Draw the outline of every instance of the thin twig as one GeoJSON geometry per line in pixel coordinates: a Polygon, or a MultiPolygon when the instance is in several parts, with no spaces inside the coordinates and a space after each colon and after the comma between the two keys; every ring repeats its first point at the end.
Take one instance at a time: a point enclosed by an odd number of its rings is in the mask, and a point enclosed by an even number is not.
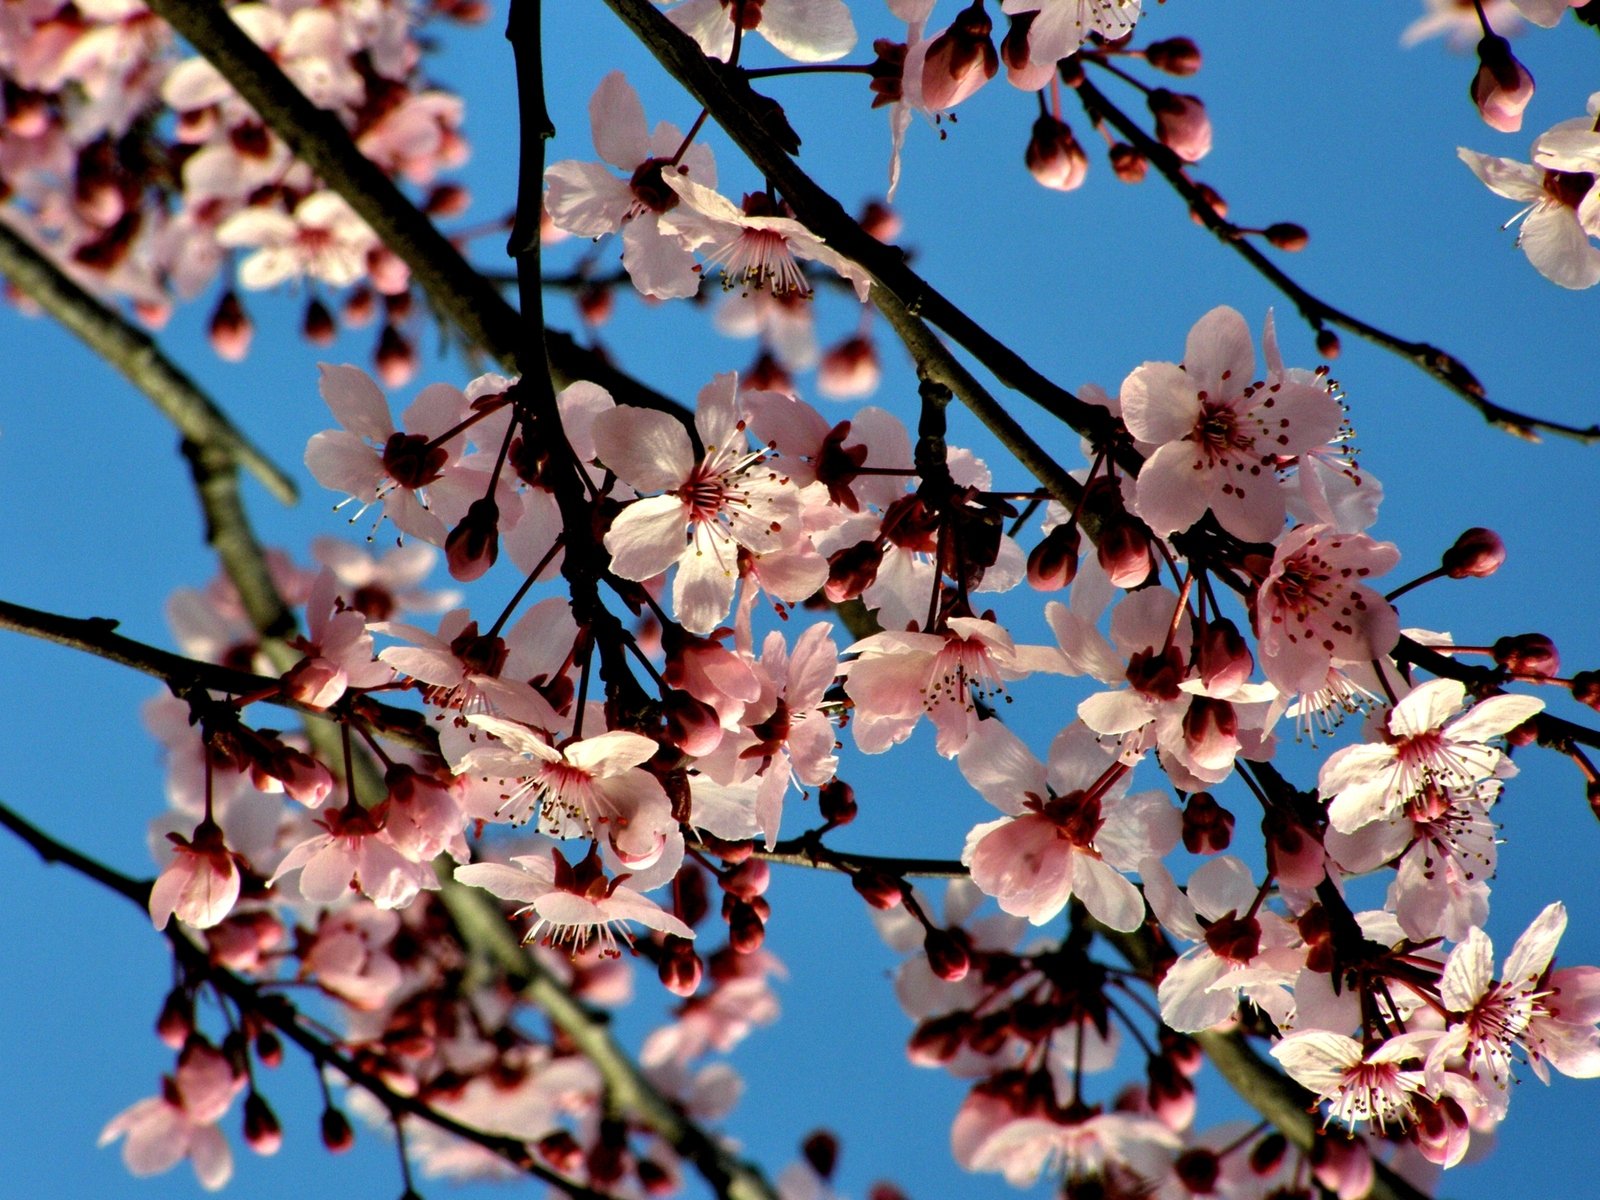
{"type": "Polygon", "coordinates": [[[1484,386],[1458,358],[1430,344],[1405,340],[1337,308],[1310,293],[1275,264],[1233,224],[1217,213],[1203,192],[1189,178],[1179,157],[1152,137],[1086,80],[1075,88],[1090,120],[1105,119],[1160,172],[1175,191],[1188,203],[1190,210],[1218,239],[1241,255],[1252,267],[1294,303],[1306,321],[1318,331],[1327,323],[1337,325],[1410,361],[1472,405],[1490,424],[1527,440],[1537,440],[1537,432],[1541,430],[1583,442],[1600,441],[1600,424],[1573,426],[1510,410],[1488,400],[1484,386]]]}

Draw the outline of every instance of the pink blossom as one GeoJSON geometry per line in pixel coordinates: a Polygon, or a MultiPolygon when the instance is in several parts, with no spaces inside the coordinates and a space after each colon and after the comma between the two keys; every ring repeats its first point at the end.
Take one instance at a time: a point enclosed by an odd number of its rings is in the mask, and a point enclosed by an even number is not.
{"type": "Polygon", "coordinates": [[[323,569],[307,603],[308,637],[299,641],[304,657],[283,676],[283,689],[288,696],[311,707],[325,709],[339,700],[348,688],[367,689],[383,686],[394,678],[393,668],[374,659],[372,638],[362,611],[345,607],[335,594],[337,583],[331,570],[323,569]]]}
{"type": "Polygon", "coordinates": [[[440,886],[429,861],[413,861],[400,852],[384,834],[381,815],[349,805],[341,809],[327,811],[316,821],[326,832],[305,839],[289,850],[268,882],[269,888],[291,872],[300,871],[299,891],[312,904],[331,905],[359,891],[381,908],[401,908],[409,904],[420,890],[437,890],[440,886]]]}
{"type": "Polygon", "coordinates": [[[1335,829],[1348,834],[1371,822],[1392,816],[1431,787],[1447,792],[1471,788],[1484,781],[1515,772],[1503,753],[1487,744],[1489,739],[1505,733],[1543,709],[1543,702],[1532,697],[1507,695],[1490,697],[1461,712],[1466,687],[1456,680],[1438,679],[1420,685],[1394,705],[1384,720],[1384,743],[1348,746],[1332,754],[1319,772],[1319,792],[1329,800],[1328,818],[1335,829]]]}
{"type": "Polygon", "coordinates": [[[675,237],[661,229],[659,218],[679,203],[678,195],[667,186],[666,179],[681,175],[714,188],[717,174],[710,148],[696,142],[685,150],[680,129],[663,121],[651,135],[638,96],[619,70],[605,76],[589,103],[593,142],[602,160],[624,173],[620,179],[598,163],[563,160],[548,167],[546,207],[556,228],[591,238],[621,231],[624,245],[623,263],[638,291],[660,299],[688,297],[697,292],[699,281],[692,254],[675,237]]]}
{"type": "Polygon", "coordinates": [[[1032,12],[1038,13],[1029,29],[1028,42],[1030,60],[1036,64],[1053,64],[1076,53],[1081,45],[1094,33],[1108,41],[1116,41],[1130,34],[1140,18],[1141,0],[1003,0],[1001,10],[1008,15],[1032,12]]]}
{"type": "Polygon", "coordinates": [[[238,275],[241,286],[254,290],[270,288],[287,281],[310,277],[338,288],[353,284],[365,274],[367,255],[378,246],[377,237],[341,196],[331,191],[317,191],[299,202],[292,216],[261,206],[251,206],[227,219],[217,228],[216,237],[222,246],[254,250],[241,262],[238,275]]]}
{"type": "Polygon", "coordinates": [[[732,55],[735,15],[744,22],[745,34],[758,33],[783,55],[800,62],[826,62],[845,56],[856,43],[857,35],[849,11],[842,0],[766,0],[760,3],[730,4],[728,0],[686,0],[668,11],[672,21],[696,40],[707,55],[726,61],[732,55]]]}
{"type": "Polygon", "coordinates": [[[695,422],[705,452],[698,457],[682,424],[664,412],[623,405],[597,415],[593,426],[599,460],[637,491],[663,493],[629,503],[613,521],[603,540],[615,572],[624,578],[645,581],[677,566],[672,602],[677,619],[690,633],[709,634],[728,615],[737,579],[739,546],[756,555],[791,548],[802,534],[799,500],[789,481],[766,464],[766,452],[748,448],[734,373],[720,375],[699,393],[695,422]]]}
{"type": "Polygon", "coordinates": [[[175,1076],[163,1079],[162,1095],[141,1100],[112,1119],[100,1134],[99,1145],[104,1146],[126,1135],[122,1157],[130,1172],[138,1177],[163,1173],[189,1157],[201,1186],[212,1192],[224,1186],[232,1174],[231,1151],[217,1124],[246,1083],[225,1056],[202,1041],[192,1040],[181,1053],[175,1076]]]}
{"type": "Polygon", "coordinates": [[[399,913],[365,904],[354,904],[337,911],[324,914],[318,922],[314,938],[304,957],[305,970],[317,985],[358,1011],[369,1012],[382,1010],[398,992],[404,980],[403,971],[387,950],[401,926],[399,913]]]}
{"type": "Polygon", "coordinates": [[[1216,308],[1201,318],[1188,335],[1183,364],[1145,363],[1128,376],[1121,389],[1122,414],[1131,434],[1156,448],[1137,477],[1132,509],[1159,535],[1187,529],[1210,508],[1224,528],[1248,541],[1271,541],[1281,533],[1287,508],[1278,480],[1276,463],[1328,442],[1339,429],[1343,415],[1324,382],[1283,375],[1255,383],[1255,354],[1243,317],[1231,308],[1216,308]]]}
{"type": "Polygon", "coordinates": [[[151,889],[147,906],[156,930],[164,929],[172,915],[196,930],[210,928],[221,922],[232,909],[239,896],[241,880],[237,856],[226,847],[221,829],[214,821],[203,820],[194,830],[190,841],[174,833],[168,836],[176,850],[172,862],[162,872],[151,889]]]}
{"type": "Polygon", "coordinates": [[[1361,534],[1342,534],[1327,526],[1297,526],[1280,542],[1271,567],[1256,593],[1255,610],[1262,667],[1268,679],[1284,692],[1292,694],[1324,687],[1331,665],[1367,662],[1392,650],[1398,636],[1398,620],[1391,605],[1362,581],[1390,570],[1400,558],[1396,547],[1361,534]]]}
{"type": "Polygon", "coordinates": [[[556,837],[607,837],[625,864],[640,871],[659,860],[670,834],[677,834],[670,801],[657,778],[641,767],[661,749],[657,742],[632,732],[610,731],[556,748],[516,721],[475,713],[468,718],[472,725],[493,735],[500,744],[482,744],[466,753],[456,764],[459,773],[485,775],[516,783],[504,795],[496,817],[520,824],[537,816],[539,829],[556,837]]]}
{"type": "Polygon", "coordinates": [[[1420,1063],[1438,1034],[1424,1031],[1397,1035],[1370,1049],[1348,1036],[1323,1030],[1312,1030],[1288,1036],[1270,1051],[1292,1078],[1330,1106],[1330,1115],[1350,1127],[1367,1120],[1380,1130],[1411,1125],[1415,1101],[1428,1090],[1420,1063]]]}
{"type": "Polygon", "coordinates": [[[694,939],[694,931],[678,919],[618,880],[607,880],[593,848],[585,859],[571,867],[556,848],[547,855],[512,856],[513,867],[495,863],[475,863],[456,868],[455,877],[461,882],[484,889],[505,900],[524,905],[514,915],[532,915],[535,919],[524,940],[535,941],[543,934],[553,945],[570,944],[575,954],[596,936],[606,956],[617,957],[616,934],[631,946],[631,937],[623,926],[629,921],[686,939],[694,939]]]}

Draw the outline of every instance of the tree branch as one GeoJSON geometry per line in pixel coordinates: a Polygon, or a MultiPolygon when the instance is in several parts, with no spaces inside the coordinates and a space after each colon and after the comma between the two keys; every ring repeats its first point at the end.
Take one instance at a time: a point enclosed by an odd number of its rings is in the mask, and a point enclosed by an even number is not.
{"type": "Polygon", "coordinates": [[[1600,423],[1581,428],[1517,412],[1489,401],[1484,386],[1458,358],[1430,344],[1405,340],[1337,308],[1310,293],[1274,263],[1233,224],[1217,213],[1203,192],[1189,179],[1183,163],[1171,150],[1150,136],[1085,78],[1075,89],[1089,119],[1108,121],[1132,146],[1148,159],[1189,206],[1191,212],[1222,242],[1232,248],[1297,307],[1303,317],[1314,329],[1321,330],[1328,322],[1409,360],[1473,406],[1490,424],[1524,439],[1536,441],[1539,429],[1583,442],[1600,441],[1600,423]]]}

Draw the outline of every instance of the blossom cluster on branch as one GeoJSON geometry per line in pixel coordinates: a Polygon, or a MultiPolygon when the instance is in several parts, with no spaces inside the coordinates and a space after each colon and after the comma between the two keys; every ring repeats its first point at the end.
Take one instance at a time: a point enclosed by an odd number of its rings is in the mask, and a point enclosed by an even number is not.
{"type": "MultiPolygon", "coordinates": [[[[1318,365],[1287,365],[1275,325],[1218,305],[1197,315],[1184,347],[1136,344],[1117,386],[1065,392],[972,322],[909,267],[887,200],[852,218],[798,168],[785,111],[753,87],[772,74],[839,71],[868,77],[857,107],[889,108],[881,149],[892,195],[912,119],[943,123],[999,74],[1038,100],[1023,165],[1047,189],[1079,188],[1090,164],[1061,107],[1075,88],[1120,180],[1158,172],[1286,293],[1334,358],[1338,325],[1403,346],[1305,293],[1250,242],[1292,253],[1308,234],[1286,221],[1248,230],[1190,172],[1216,141],[1203,99],[1144,80],[1195,74],[1201,49],[1187,37],[1146,38],[1140,0],[976,0],[936,21],[934,0],[889,0],[892,22],[839,0],[608,1],[697,100],[653,128],[623,71],[603,73],[588,106],[595,155],[543,164],[537,3],[514,0],[511,27],[529,143],[513,232],[523,342],[475,347],[523,370],[427,382],[398,414],[388,393],[412,378],[420,302],[455,266],[384,242],[342,176],[298,160],[222,54],[184,57],[164,21],[136,3],[29,0],[3,14],[2,219],[69,276],[154,323],[223,276],[211,341],[226,358],[244,354],[251,329],[234,289],[304,288],[306,337],[322,345],[385,306],[374,369],[326,362],[316,384],[336,426],[309,436],[303,463],[354,527],[399,544],[382,555],[323,537],[307,559],[245,547],[214,582],[170,601],[177,657],[5,607],[5,623],[144,666],[168,684],[145,718],[166,751],[168,810],[151,828],[161,872],[147,889],[125,883],[173,945],[176,980],[157,1021],[173,1073],[104,1128],[136,1175],[190,1163],[207,1189],[233,1171],[222,1123],[238,1107],[249,1147],[271,1154],[284,1135],[261,1078],[293,1042],[316,1062],[328,1149],[351,1145],[350,1110],[395,1130],[403,1174],[528,1175],[573,1196],[667,1195],[698,1174],[720,1196],[823,1195],[839,1147],[822,1134],[774,1185],[707,1130],[735,1108],[742,1083],[725,1054],[778,1015],[773,874],[791,863],[845,874],[901,963],[893,991],[914,1022],[909,1057],[971,1083],[950,1130],[959,1166],[1074,1196],[1415,1196],[1508,1118],[1516,1069],[1600,1077],[1600,969],[1557,959],[1567,911],[1555,896],[1497,964],[1488,928],[1499,841],[1494,811],[1525,753],[1565,755],[1600,812],[1597,732],[1546,707],[1600,709],[1600,675],[1571,672],[1544,634],[1407,627],[1404,595],[1494,575],[1506,554],[1495,532],[1472,527],[1408,580],[1379,522],[1384,489],[1353,451],[1363,406],[1318,365]],[[628,286],[653,303],[696,300],[716,278],[721,332],[761,338],[749,370],[709,363],[692,405],[658,398],[599,361],[564,387],[546,369],[543,291],[570,288],[595,327],[628,286]],[[834,836],[879,799],[846,781],[859,757],[928,751],[951,761],[975,794],[967,835],[933,863],[841,851],[834,836]],[[1254,1080],[1318,1117],[1202,1127],[1194,1082],[1207,1052],[1254,1043],[1254,1080]],[[873,304],[912,354],[919,388],[843,414],[808,402],[794,375],[819,364],[818,389],[837,399],[871,396],[882,376],[873,304]],[[1050,454],[929,329],[929,324],[1079,439],[1077,458],[1050,454]],[[635,997],[641,959],[677,1005],[631,1057],[610,1041],[601,1012],[635,997]],[[621,266],[608,277],[588,252],[570,277],[541,276],[543,243],[595,238],[621,266]],[[949,410],[969,406],[1014,459],[955,444],[949,410]],[[835,303],[860,313],[854,334],[823,352],[811,310],[835,303]],[[713,117],[759,169],[715,161],[703,130],[713,117]],[[1135,120],[1094,89],[1092,74],[1132,87],[1149,113],[1135,120]],[[1325,745],[1313,779],[1279,750],[1307,736],[1325,745]],[[794,66],[742,65],[756,36],[794,66]],[[846,63],[868,21],[888,25],[861,63],[846,63]],[[941,903],[913,881],[952,875],[941,903]]],[[[337,118],[314,135],[406,182],[428,218],[463,212],[461,102],[426,79],[421,20],[481,20],[476,3],[272,0],[222,14],[267,55],[265,79],[337,118]]],[[[1491,189],[1528,204],[1519,240],[1540,272],[1572,289],[1600,282],[1600,135],[1591,112],[1540,135],[1528,164],[1460,151],[1491,189]]],[[[1534,84],[1492,22],[1554,25],[1568,4],[1474,5],[1480,67],[1469,94],[1491,128],[1515,131],[1534,84]]],[[[1408,355],[1478,402],[1471,373],[1440,352],[1408,355]]],[[[196,479],[213,532],[225,522],[195,450],[196,479]]]]}

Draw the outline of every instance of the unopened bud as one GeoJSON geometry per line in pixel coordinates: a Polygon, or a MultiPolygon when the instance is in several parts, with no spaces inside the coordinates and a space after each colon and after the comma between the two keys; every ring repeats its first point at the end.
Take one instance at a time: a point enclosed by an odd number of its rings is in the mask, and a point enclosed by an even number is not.
{"type": "Polygon", "coordinates": [[[1200,1196],[1214,1194],[1220,1175],[1220,1160],[1215,1152],[1200,1148],[1193,1148],[1181,1154],[1173,1164],[1174,1174],[1191,1195],[1200,1196]]]}
{"type": "Polygon", "coordinates": [[[1116,143],[1110,147],[1108,153],[1111,166],[1117,178],[1124,183],[1138,183],[1143,181],[1148,171],[1148,161],[1142,153],[1132,146],[1124,143],[1116,143]]]}
{"type": "Polygon", "coordinates": [[[1311,1158],[1312,1171],[1316,1181],[1341,1200],[1356,1200],[1369,1194],[1372,1188],[1375,1174],[1372,1156],[1361,1141],[1335,1131],[1318,1134],[1312,1147],[1311,1158]]]}
{"type": "Polygon", "coordinates": [[[751,901],[765,893],[770,884],[771,873],[769,864],[763,859],[751,857],[727,872],[719,879],[724,891],[744,901],[751,901]]]}
{"type": "Polygon", "coordinates": [[[253,324],[236,293],[231,289],[225,291],[211,317],[208,327],[208,336],[214,350],[221,359],[232,362],[240,361],[247,355],[254,333],[253,324]]]}
{"type": "Polygon", "coordinates": [[[1501,667],[1512,674],[1543,678],[1554,677],[1560,673],[1560,656],[1552,640],[1540,633],[1528,633],[1520,635],[1501,637],[1492,646],[1493,657],[1501,667]]]}
{"type": "Polygon", "coordinates": [[[1027,563],[1027,579],[1030,586],[1039,591],[1057,590],[1072,584],[1077,572],[1081,542],[1081,534],[1075,522],[1067,522],[1052,528],[1030,554],[1027,563]]]}
{"type": "Polygon", "coordinates": [[[264,1029],[255,1036],[254,1046],[257,1059],[265,1066],[275,1068],[281,1065],[284,1054],[282,1041],[272,1029],[264,1029]]]}
{"type": "Polygon", "coordinates": [[[1151,91],[1147,98],[1148,105],[1155,118],[1156,137],[1184,162],[1194,163],[1205,157],[1212,145],[1212,128],[1203,103],[1197,96],[1174,93],[1166,89],[1159,88],[1151,91]]]}
{"type": "Polygon", "coordinates": [[[856,598],[876,580],[878,569],[882,562],[883,552],[876,542],[864,540],[835,552],[829,557],[829,575],[824,587],[824,592],[830,602],[837,603],[856,598]]]}
{"type": "Polygon", "coordinates": [[[889,242],[896,238],[902,229],[902,220],[886,203],[874,200],[866,203],[857,222],[865,232],[879,241],[889,242]]]}
{"type": "Polygon", "coordinates": [[[817,1130],[808,1136],[801,1145],[801,1153],[815,1172],[825,1181],[831,1179],[837,1164],[839,1145],[837,1136],[825,1130],[817,1130]]]}
{"type": "Polygon", "coordinates": [[[380,336],[378,344],[374,352],[374,366],[380,381],[388,388],[399,388],[410,382],[417,369],[417,356],[415,348],[405,336],[391,324],[386,324],[380,336]]]}
{"type": "Polygon", "coordinates": [[[499,547],[498,534],[499,509],[491,494],[474,500],[460,522],[447,535],[445,546],[448,569],[453,578],[462,582],[471,582],[483,576],[497,560],[499,547]]]}
{"type": "Polygon", "coordinates": [[[1187,76],[1195,74],[1201,68],[1202,58],[1200,50],[1194,41],[1186,37],[1173,37],[1151,43],[1145,50],[1145,58],[1151,67],[1175,76],[1187,76]]]}
{"type": "Polygon", "coordinates": [[[1579,702],[1600,711],[1600,672],[1588,670],[1575,673],[1570,686],[1573,697],[1579,702]]]}
{"type": "Polygon", "coordinates": [[[1147,1082],[1146,1097],[1151,1113],[1171,1130],[1187,1129],[1192,1123],[1197,1105],[1196,1090],[1194,1085],[1178,1065],[1163,1057],[1157,1056],[1150,1059],[1147,1065],[1147,1082]]]}
{"type": "Polygon", "coordinates": [[[1252,1147],[1249,1157],[1249,1165],[1253,1173],[1263,1176],[1271,1174],[1278,1168],[1287,1153],[1288,1145],[1286,1137],[1280,1133],[1274,1131],[1265,1135],[1252,1147]]]}
{"type": "Polygon", "coordinates": [[[337,325],[331,312],[320,299],[313,298],[307,305],[302,322],[302,334],[312,345],[323,346],[331,344],[337,336],[337,325]]]}
{"type": "Polygon", "coordinates": [[[256,1153],[263,1155],[274,1155],[282,1146],[282,1127],[269,1105],[259,1093],[252,1090],[246,1096],[243,1112],[244,1136],[247,1143],[256,1153]]]}
{"type": "Polygon", "coordinates": [[[569,1131],[557,1130],[540,1138],[535,1147],[538,1156],[556,1170],[568,1175],[575,1175],[583,1165],[584,1157],[583,1149],[569,1131]]]}
{"type": "Polygon", "coordinates": [[[1206,625],[1200,637],[1197,651],[1198,667],[1202,681],[1209,690],[1224,693],[1235,690],[1247,681],[1254,667],[1254,661],[1248,645],[1233,622],[1227,618],[1217,618],[1206,625]]]}
{"type": "Polygon", "coordinates": [[[375,295],[365,284],[355,287],[345,298],[342,307],[342,315],[343,323],[352,327],[360,327],[370,322],[376,314],[377,303],[375,295]]]}
{"type": "Polygon", "coordinates": [[[593,327],[603,325],[610,317],[614,309],[614,293],[610,287],[592,285],[583,288],[578,294],[576,302],[580,314],[585,323],[593,327]]]}
{"type": "Polygon", "coordinates": [[[1330,361],[1339,357],[1342,349],[1342,343],[1337,333],[1332,330],[1324,328],[1318,330],[1315,341],[1316,348],[1319,356],[1330,361]]]}
{"type": "Polygon", "coordinates": [[[1270,225],[1263,231],[1263,235],[1271,244],[1279,249],[1290,252],[1298,252],[1304,249],[1309,240],[1309,234],[1302,226],[1293,223],[1281,222],[1270,225]]]}
{"type": "Polygon", "coordinates": [[[1235,963],[1245,964],[1254,959],[1260,952],[1261,927],[1255,917],[1239,918],[1230,914],[1214,921],[1206,931],[1205,938],[1208,947],[1219,956],[1235,963]]]}
{"type": "Polygon", "coordinates": [[[868,395],[877,388],[881,375],[881,367],[871,338],[854,334],[825,352],[818,366],[817,387],[824,395],[836,399],[849,399],[868,395]]]}
{"type": "Polygon", "coordinates": [[[1070,191],[1082,186],[1088,170],[1088,158],[1067,124],[1052,116],[1042,115],[1035,120],[1025,152],[1025,165],[1038,183],[1053,190],[1070,191]]]}
{"type": "Polygon", "coordinates": [[[672,994],[685,998],[694,995],[704,975],[704,968],[690,941],[669,934],[658,962],[658,975],[662,983],[672,994]]]}
{"type": "Polygon", "coordinates": [[[926,934],[924,944],[930,968],[937,977],[946,982],[958,982],[966,976],[971,966],[970,942],[964,931],[957,926],[950,929],[930,928],[926,934]]]}
{"type": "Polygon", "coordinates": [[[428,195],[424,204],[424,210],[429,216],[437,218],[447,218],[461,215],[470,206],[470,195],[466,188],[454,183],[443,183],[435,186],[428,195]]]}
{"type": "Polygon", "coordinates": [[[1207,211],[1219,219],[1226,218],[1228,211],[1227,202],[1216,190],[1206,183],[1198,181],[1193,185],[1200,196],[1195,205],[1191,206],[1191,218],[1196,224],[1205,225],[1207,211]]]}
{"type": "Polygon", "coordinates": [[[998,72],[999,58],[992,41],[992,22],[981,0],[974,0],[973,4],[956,15],[950,26],[932,40],[926,53],[922,77],[923,100],[927,109],[936,111],[952,107],[972,94],[998,72]]]}
{"type": "Polygon", "coordinates": [[[882,910],[892,909],[900,904],[904,898],[904,885],[897,878],[869,869],[862,869],[852,875],[852,884],[857,892],[873,907],[882,910]]]}
{"type": "Polygon", "coordinates": [[[161,1041],[174,1050],[180,1049],[194,1029],[194,1005],[192,995],[182,988],[174,988],[166,997],[156,1023],[156,1031],[161,1041]]]}
{"type": "Polygon", "coordinates": [[[1191,794],[1184,810],[1182,820],[1182,838],[1186,849],[1193,854],[1210,854],[1226,850],[1230,844],[1235,818],[1231,812],[1219,805],[1209,791],[1191,794]]]}
{"type": "Polygon", "coordinates": [[[1502,540],[1494,531],[1481,527],[1474,527],[1464,531],[1442,557],[1441,568],[1450,578],[1486,577],[1495,573],[1505,561],[1505,548],[1502,540]]]}
{"type": "Polygon", "coordinates": [[[764,942],[764,923],[756,908],[752,904],[737,899],[728,909],[729,943],[739,954],[749,954],[759,950],[764,942]]]}
{"type": "Polygon", "coordinates": [[[662,711],[666,724],[665,736],[670,743],[692,757],[698,757],[709,753],[720,744],[723,734],[718,714],[709,704],[680,689],[673,689],[667,693],[662,705],[662,711]]]}
{"type": "Polygon", "coordinates": [[[1098,559],[1110,582],[1117,588],[1131,589],[1145,582],[1155,568],[1149,532],[1143,522],[1125,515],[1108,520],[1102,528],[1096,548],[1098,559]]]}
{"type": "Polygon", "coordinates": [[[1499,132],[1516,132],[1521,129],[1523,112],[1533,97],[1535,88],[1533,77],[1514,55],[1507,39],[1491,33],[1485,36],[1478,44],[1479,67],[1469,88],[1469,94],[1485,123],[1499,132]]]}
{"type": "Polygon", "coordinates": [[[353,1146],[354,1138],[353,1129],[350,1122],[343,1112],[330,1106],[322,1114],[320,1124],[321,1138],[326,1149],[333,1153],[343,1153],[353,1146]]]}
{"type": "Polygon", "coordinates": [[[830,826],[837,827],[851,823],[856,817],[858,811],[853,788],[843,780],[836,778],[818,788],[818,803],[819,813],[830,826]]]}

